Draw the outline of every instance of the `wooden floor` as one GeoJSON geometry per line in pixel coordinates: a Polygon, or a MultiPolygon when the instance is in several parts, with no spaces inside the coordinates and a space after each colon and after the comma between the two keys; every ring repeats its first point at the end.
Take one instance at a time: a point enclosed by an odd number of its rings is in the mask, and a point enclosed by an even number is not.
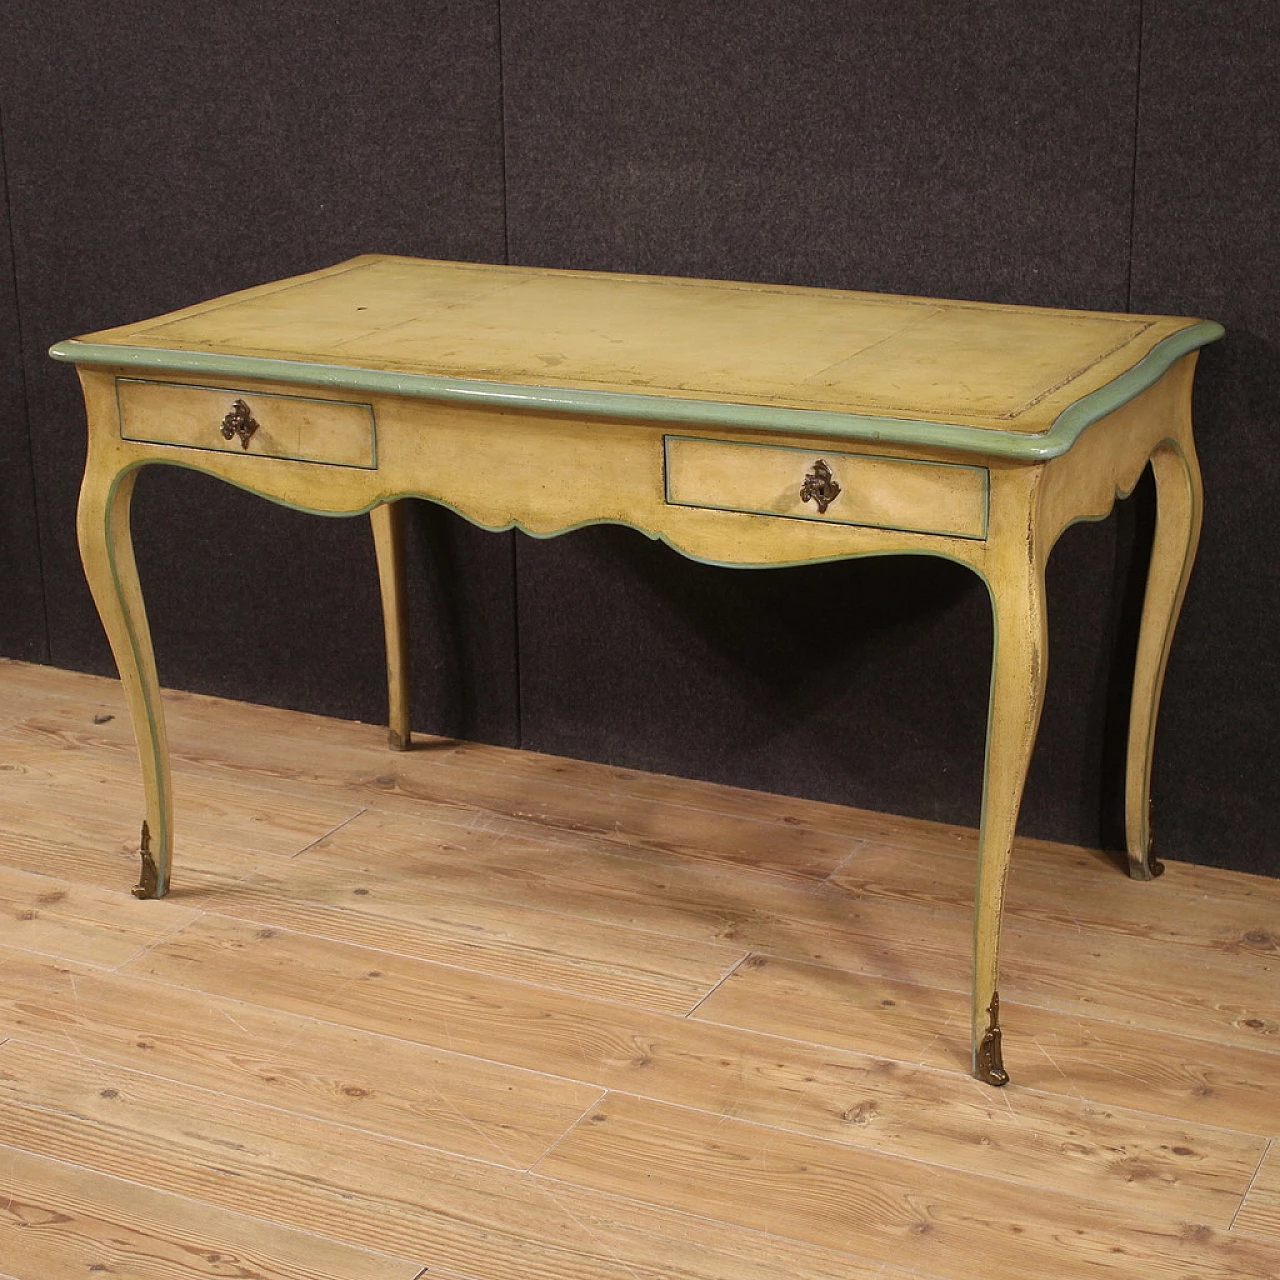
{"type": "Polygon", "coordinates": [[[1026,841],[1015,856],[1001,982],[1009,1088],[993,1091],[966,1075],[971,831],[486,747],[430,741],[408,755],[387,752],[382,729],[174,693],[168,697],[180,828],[174,892],[162,903],[132,900],[140,793],[130,731],[114,681],[0,663],[0,1275],[12,1280],[237,1277],[241,1280],[991,1280],[1276,1280],[1280,1265],[1280,882],[1174,863],[1155,884],[1133,884],[1101,854],[1026,841]]]}

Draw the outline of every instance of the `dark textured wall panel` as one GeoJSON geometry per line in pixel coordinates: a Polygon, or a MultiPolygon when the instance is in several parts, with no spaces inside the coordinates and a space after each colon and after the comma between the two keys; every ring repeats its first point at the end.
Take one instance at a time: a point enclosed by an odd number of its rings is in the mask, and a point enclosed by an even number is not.
{"type": "Polygon", "coordinates": [[[2,117],[0,117],[0,654],[37,661],[47,661],[47,651],[34,486],[21,355],[21,332],[14,284],[2,117]]]}
{"type": "MultiPolygon", "coordinates": [[[[72,521],[85,432],[74,375],[42,354],[51,342],[369,251],[488,260],[503,258],[500,79],[496,3],[288,3],[231,6],[134,0],[116,5],[24,6],[9,16],[4,89],[19,290],[40,493],[52,660],[62,666],[110,670],[109,658],[78,567],[72,521]]],[[[381,716],[380,627],[367,521],[304,518],[187,474],[146,475],[136,511],[139,555],[155,628],[162,678],[181,686],[350,715],[381,716]]],[[[446,546],[418,559],[417,594],[431,619],[455,615],[458,600],[502,635],[458,659],[474,676],[472,696],[439,695],[449,664],[432,649],[419,664],[423,726],[512,741],[515,721],[510,539],[481,537],[447,520],[446,546]]],[[[430,643],[449,628],[433,620],[430,643]]]]}
{"type": "Polygon", "coordinates": [[[630,530],[601,527],[542,544],[520,541],[522,680],[526,744],[589,758],[749,786],[761,779],[772,789],[797,794],[838,796],[851,802],[934,817],[951,817],[948,789],[935,785],[942,772],[967,779],[964,818],[977,822],[986,703],[985,673],[952,635],[961,631],[977,647],[992,633],[984,590],[974,591],[968,570],[934,559],[875,559],[790,569],[731,570],[694,563],[630,530]],[[885,699],[905,663],[914,670],[916,687],[908,698],[885,699]],[[957,726],[946,757],[938,757],[935,724],[957,726]]]}
{"type": "Polygon", "coordinates": [[[748,0],[730,6],[710,0],[608,4],[593,0],[505,0],[503,8],[511,260],[525,263],[751,279],[1122,309],[1132,160],[1138,4],[1089,0],[1024,5],[883,0],[748,0]]]}
{"type": "MultiPolygon", "coordinates": [[[[1126,305],[1139,6],[1076,0],[1066,4],[711,3],[605,5],[575,0],[506,0],[504,14],[509,243],[513,262],[776,281],[1111,309],[1126,305]]],[[[551,543],[519,542],[523,740],[529,746],[941,818],[977,821],[991,633],[986,590],[960,568],[922,561],[844,563],[800,571],[719,573],[691,564],[633,534],[594,528],[551,543]]],[[[1050,563],[1050,696],[1025,810],[1024,830],[1094,843],[1102,830],[1103,759],[1115,730],[1110,656],[1123,592],[1115,571],[1118,520],[1070,530],[1050,563]]]]}
{"type": "MultiPolygon", "coordinates": [[[[42,354],[53,341],[371,250],[494,261],[526,263],[755,279],[1075,306],[1198,313],[1225,321],[1230,337],[1204,354],[1196,402],[1209,499],[1204,544],[1171,664],[1156,758],[1156,840],[1167,855],[1274,871],[1278,697],[1275,422],[1280,421],[1278,10],[1262,0],[1194,7],[1158,0],[1009,3],[864,0],[590,3],[585,0],[390,0],[231,7],[139,0],[108,6],[0,7],[0,110],[12,224],[0,222],[0,650],[90,670],[112,669],[73,547],[74,501],[84,452],[81,404],[72,374],[42,354]]],[[[632,531],[594,527],[551,541],[485,534],[442,511],[416,503],[409,529],[419,726],[490,740],[532,747],[943,818],[977,821],[990,640],[987,594],[960,569],[931,561],[858,561],[797,571],[719,571],[685,561],[632,531]]],[[[164,678],[178,685],[349,715],[382,714],[380,627],[368,522],[306,518],[190,473],[153,471],[139,483],[137,536],[164,678]]],[[[1153,499],[1147,482],[1109,521],[1069,529],[1050,564],[1050,686],[1022,829],[1085,843],[1116,840],[1127,659],[1153,499]]]]}
{"type": "Polygon", "coordinates": [[[1280,39],[1280,9],[1269,0],[1184,6],[1164,0],[1146,0],[1133,277],[1134,308],[1181,308],[1222,321],[1229,333],[1201,359],[1196,404],[1197,435],[1206,488],[1206,515],[1200,552],[1171,661],[1158,738],[1156,831],[1169,855],[1280,874],[1274,827],[1280,804],[1280,554],[1280,456],[1276,448],[1280,409],[1280,39]]]}

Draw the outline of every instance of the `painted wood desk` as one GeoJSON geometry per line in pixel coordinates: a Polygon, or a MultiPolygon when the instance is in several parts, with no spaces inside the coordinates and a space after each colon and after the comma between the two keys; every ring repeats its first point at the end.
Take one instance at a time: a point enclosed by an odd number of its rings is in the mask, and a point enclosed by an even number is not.
{"type": "Polygon", "coordinates": [[[1148,798],[1154,721],[1169,645],[1199,533],[1201,490],[1190,425],[1190,388],[1198,348],[1222,335],[1219,325],[1181,318],[1073,312],[787,287],[471,265],[371,256],[55,346],[52,355],[78,365],[87,407],[90,444],[78,515],[83,563],[127,692],[146,791],[138,896],[161,897],[169,885],[173,821],[168,752],[151,642],[130,537],[130,500],[139,468],[157,462],[197,469],[301,510],[372,517],[386,628],[392,746],[410,739],[399,500],[412,495],[442,503],[483,527],[550,535],[595,522],[625,523],[701,561],[740,567],[792,565],[871,554],[934,554],[968,565],[989,586],[995,629],[975,916],[972,1040],[974,1074],[1003,1085],[997,970],[1002,902],[1018,810],[1047,678],[1044,566],[1055,540],[1073,521],[1102,518],[1152,462],[1158,493],[1158,522],[1140,634],[1127,754],[1127,840],[1132,875],[1148,879],[1160,870],[1149,849],[1148,798]]]}

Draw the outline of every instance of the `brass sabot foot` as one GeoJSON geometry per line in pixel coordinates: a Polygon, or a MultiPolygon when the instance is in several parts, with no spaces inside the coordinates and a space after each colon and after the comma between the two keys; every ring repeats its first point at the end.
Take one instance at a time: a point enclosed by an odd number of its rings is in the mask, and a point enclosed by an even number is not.
{"type": "Polygon", "coordinates": [[[148,825],[145,820],[142,825],[140,847],[141,873],[139,882],[132,890],[132,895],[140,899],[155,899],[164,896],[164,890],[160,885],[158,869],[150,850],[150,834],[148,825]]]}
{"type": "Polygon", "coordinates": [[[1151,852],[1151,845],[1148,844],[1145,858],[1130,856],[1129,863],[1129,872],[1131,878],[1143,881],[1148,881],[1158,877],[1165,872],[1165,864],[1151,852]]]}
{"type": "Polygon", "coordinates": [[[1001,1030],[998,1023],[999,1009],[999,994],[993,994],[992,1001],[988,1008],[990,1022],[977,1050],[976,1076],[987,1084],[998,1087],[1006,1085],[1009,1081],[1009,1076],[1002,1063],[1001,1030]]]}

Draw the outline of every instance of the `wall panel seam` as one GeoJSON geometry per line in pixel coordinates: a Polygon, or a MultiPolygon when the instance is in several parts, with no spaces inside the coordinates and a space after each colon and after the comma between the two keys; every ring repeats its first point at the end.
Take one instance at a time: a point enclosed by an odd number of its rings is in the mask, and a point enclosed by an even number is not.
{"type": "Polygon", "coordinates": [[[1141,137],[1142,75],[1142,60],[1145,17],[1145,0],[1138,0],[1134,82],[1133,146],[1130,198],[1130,214],[1126,252],[1126,294],[1125,309],[1132,313],[1133,305],[1134,250],[1137,219],[1137,207],[1141,137]]]}
{"type": "Polygon", "coordinates": [[[507,156],[507,101],[505,79],[506,62],[503,35],[503,0],[495,0],[499,112],[499,143],[503,249],[503,262],[510,266],[509,231],[509,209],[507,175],[508,171],[507,156]]]}
{"type": "Polygon", "coordinates": [[[41,616],[40,631],[43,638],[43,658],[46,663],[52,660],[52,644],[49,625],[45,560],[40,514],[40,489],[36,482],[35,469],[35,451],[31,425],[32,419],[28,380],[26,373],[26,344],[19,286],[18,260],[13,210],[14,204],[9,185],[5,128],[4,104],[0,99],[0,197],[4,201],[5,223],[3,230],[9,246],[10,269],[17,348],[15,361],[18,383],[18,398],[25,433],[27,472],[30,485],[41,616]]]}
{"type": "MultiPolygon", "coordinates": [[[[503,0],[495,0],[498,70],[501,204],[502,210],[503,262],[510,266],[507,115],[506,70],[503,17],[503,0]]],[[[509,534],[510,544],[512,625],[512,665],[514,674],[515,746],[523,749],[522,646],[520,620],[520,577],[519,532],[514,530],[509,534]]]]}

